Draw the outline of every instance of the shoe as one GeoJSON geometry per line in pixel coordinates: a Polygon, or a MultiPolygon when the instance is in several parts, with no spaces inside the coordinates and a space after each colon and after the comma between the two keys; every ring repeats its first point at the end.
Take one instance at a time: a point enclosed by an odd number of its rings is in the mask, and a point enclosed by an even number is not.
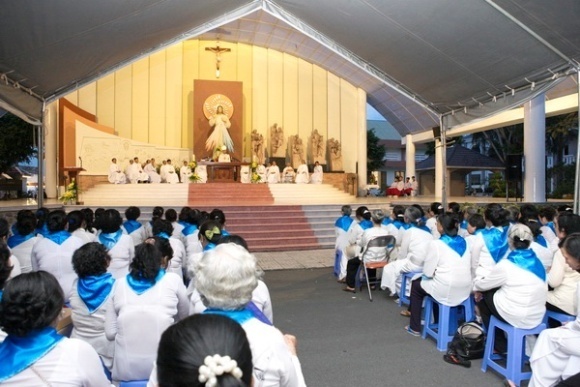
{"type": "Polygon", "coordinates": [[[406,332],[413,336],[418,337],[421,335],[420,332],[415,331],[411,329],[409,325],[408,324],[405,328],[406,332]]]}
{"type": "Polygon", "coordinates": [[[347,286],[341,290],[344,290],[342,291],[354,293],[357,291],[355,290],[357,289],[353,288],[347,286]]]}
{"type": "Polygon", "coordinates": [[[376,286],[375,285],[371,285],[370,288],[372,291],[376,290],[376,286]]]}
{"type": "Polygon", "coordinates": [[[400,315],[405,317],[409,317],[411,316],[411,312],[405,309],[400,312],[400,315]]]}
{"type": "Polygon", "coordinates": [[[443,356],[443,360],[448,363],[451,364],[458,365],[462,366],[466,368],[470,368],[471,366],[471,361],[467,360],[464,360],[455,354],[448,353],[444,355],[443,356]]]}
{"type": "Polygon", "coordinates": [[[342,279],[338,279],[337,282],[340,283],[346,283],[346,279],[344,278],[342,279]]]}
{"type": "Polygon", "coordinates": [[[399,298],[394,298],[393,301],[398,304],[400,300],[399,298]]]}

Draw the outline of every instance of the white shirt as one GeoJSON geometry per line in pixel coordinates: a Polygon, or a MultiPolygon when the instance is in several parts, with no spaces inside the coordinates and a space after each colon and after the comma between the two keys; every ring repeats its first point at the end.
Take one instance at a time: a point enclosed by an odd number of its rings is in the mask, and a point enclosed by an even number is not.
{"type": "Polygon", "coordinates": [[[104,364],[111,370],[114,352],[114,342],[107,339],[105,335],[105,318],[108,299],[114,290],[114,286],[105,302],[91,314],[86,305],[79,296],[77,288],[77,280],[74,281],[72,288],[70,298],[70,303],[72,312],[71,316],[73,323],[73,329],[71,334],[71,338],[79,339],[88,343],[92,346],[102,359],[104,364]]]}
{"type": "Polygon", "coordinates": [[[96,235],[93,234],[89,232],[82,228],[78,228],[70,234],[74,236],[75,236],[82,240],[84,244],[92,242],[95,242],[97,239],[96,235]]]}
{"type": "Polygon", "coordinates": [[[225,153],[221,153],[218,158],[218,162],[231,162],[231,156],[229,154],[225,153]]]}
{"type": "MultiPolygon", "coordinates": [[[[493,258],[486,245],[482,233],[478,233],[473,240],[471,251],[472,255],[472,270],[475,278],[479,278],[483,277],[489,273],[494,267],[496,263],[493,258]]],[[[498,227],[499,230],[502,231],[504,227],[498,227]]]]}
{"type": "Polygon", "coordinates": [[[407,259],[407,263],[403,266],[401,271],[404,272],[421,271],[429,248],[429,242],[433,239],[430,233],[416,227],[410,227],[403,235],[399,252],[399,260],[407,259]]]}
{"type": "Polygon", "coordinates": [[[542,322],[546,309],[545,305],[547,296],[547,284],[534,274],[527,270],[521,268],[507,259],[501,259],[485,277],[474,279],[474,289],[480,291],[485,291],[499,287],[494,296],[494,303],[500,315],[511,325],[518,328],[529,329],[533,328],[542,322]]]}
{"type": "Polygon", "coordinates": [[[547,298],[547,302],[561,309],[567,313],[572,315],[576,315],[578,311],[576,292],[577,286],[580,282],[580,273],[574,270],[567,264],[563,255],[559,249],[554,258],[551,268],[547,277],[549,285],[554,288],[553,290],[548,292],[547,298]]]}
{"type": "Polygon", "coordinates": [[[169,263],[168,271],[176,274],[183,279],[183,272],[182,268],[185,263],[187,258],[185,248],[183,243],[178,239],[174,237],[170,237],[169,241],[173,251],[173,256],[169,263]]]}
{"type": "Polygon", "coordinates": [[[268,174],[267,179],[268,183],[272,184],[279,183],[281,180],[279,167],[277,165],[273,165],[268,168],[268,174]]]}
{"type": "Polygon", "coordinates": [[[552,264],[554,253],[547,247],[545,247],[535,241],[531,243],[530,248],[535,252],[537,256],[543,264],[544,268],[548,269],[552,264]]]}
{"type": "Polygon", "coordinates": [[[435,216],[434,216],[426,220],[425,226],[430,230],[433,237],[433,239],[439,239],[441,236],[437,228],[437,221],[435,216]]]}
{"type": "Polygon", "coordinates": [[[78,248],[84,245],[82,240],[74,236],[70,236],[66,241],[59,245],[47,238],[40,239],[34,246],[32,250],[31,259],[33,271],[37,271],[44,270],[54,275],[62,288],[65,299],[67,302],[71,291],[72,284],[77,277],[72,265],[72,255],[78,248]]]}
{"type": "Polygon", "coordinates": [[[10,279],[15,277],[21,274],[22,272],[21,266],[19,261],[18,258],[13,255],[12,254],[9,258],[9,265],[13,267],[11,271],[8,279],[10,279]]]}
{"type": "Polygon", "coordinates": [[[183,281],[176,275],[172,273],[166,273],[159,282],[139,296],[129,287],[126,277],[119,279],[116,283],[114,291],[107,306],[105,328],[106,335],[109,340],[115,340],[115,354],[112,373],[114,380],[143,380],[148,378],[152,370],[157,353],[157,348],[161,335],[167,327],[188,315],[188,302],[183,281]]]}
{"type": "Polygon", "coordinates": [[[146,238],[148,237],[146,228],[143,224],[142,226],[135,230],[131,233],[129,234],[125,227],[121,226],[123,233],[124,234],[128,235],[132,238],[134,246],[136,246],[139,244],[143,243],[146,238]]]}
{"type": "Polygon", "coordinates": [[[31,255],[33,247],[37,241],[42,238],[35,236],[20,244],[10,249],[11,253],[17,258],[20,264],[21,269],[23,273],[31,272],[32,270],[31,255]]]}
{"type": "Polygon", "coordinates": [[[116,280],[128,274],[129,270],[129,265],[135,254],[135,248],[132,237],[123,233],[117,243],[108,251],[111,258],[111,262],[107,271],[111,273],[116,280]]]}
{"type": "MultiPolygon", "coordinates": [[[[373,239],[376,237],[389,235],[387,230],[381,227],[376,227],[374,226],[363,231],[360,240],[359,245],[364,248],[372,238],[373,239]]],[[[386,255],[386,247],[370,247],[365,251],[364,256],[364,262],[374,262],[384,260],[386,255]]]]}
{"type": "Polygon", "coordinates": [[[449,306],[454,306],[458,305],[467,299],[470,295],[472,286],[471,269],[471,254],[467,245],[465,252],[461,256],[440,239],[430,241],[427,252],[427,256],[423,268],[423,274],[430,279],[423,278],[421,282],[422,288],[441,304],[449,306]]]}
{"type": "Polygon", "coordinates": [[[65,338],[60,340],[54,348],[44,356],[35,362],[32,366],[27,368],[18,374],[2,382],[2,386],[12,386],[16,387],[31,386],[42,386],[49,385],[42,381],[38,375],[40,375],[53,387],[107,387],[112,386],[106,377],[102,365],[96,352],[89,344],[81,340],[65,338]]]}

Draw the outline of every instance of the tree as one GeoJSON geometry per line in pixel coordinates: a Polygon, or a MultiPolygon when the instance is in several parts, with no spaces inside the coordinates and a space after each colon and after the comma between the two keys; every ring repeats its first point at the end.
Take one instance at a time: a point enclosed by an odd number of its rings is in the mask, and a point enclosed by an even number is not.
{"type": "Polygon", "coordinates": [[[578,136],[578,117],[577,113],[569,113],[567,114],[546,118],[546,152],[553,155],[554,160],[553,167],[548,170],[548,177],[553,178],[556,188],[553,193],[554,197],[560,197],[564,194],[573,194],[575,173],[570,174],[571,168],[566,168],[563,164],[563,157],[565,147],[578,136]]]}
{"type": "Polygon", "coordinates": [[[8,113],[0,118],[0,172],[5,172],[12,166],[19,162],[28,161],[35,154],[36,150],[34,146],[34,133],[32,125],[22,120],[13,114],[8,113]]]}
{"type": "Polygon", "coordinates": [[[367,177],[370,177],[371,172],[379,170],[383,167],[386,150],[384,146],[379,144],[379,139],[375,133],[374,128],[367,131],[367,177]]]}

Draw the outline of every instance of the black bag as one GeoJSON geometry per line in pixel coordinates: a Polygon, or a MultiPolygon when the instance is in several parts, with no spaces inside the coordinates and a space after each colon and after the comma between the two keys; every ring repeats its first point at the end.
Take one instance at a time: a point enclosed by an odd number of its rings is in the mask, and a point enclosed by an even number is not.
{"type": "Polygon", "coordinates": [[[462,359],[465,360],[482,359],[484,355],[486,336],[484,331],[480,324],[476,322],[466,322],[459,326],[452,340],[448,346],[448,353],[454,353],[462,359]]]}

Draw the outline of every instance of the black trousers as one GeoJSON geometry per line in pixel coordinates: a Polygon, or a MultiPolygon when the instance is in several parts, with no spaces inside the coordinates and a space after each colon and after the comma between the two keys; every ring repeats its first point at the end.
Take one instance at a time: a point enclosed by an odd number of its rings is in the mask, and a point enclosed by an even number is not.
{"type": "MultiPolygon", "coordinates": [[[[477,303],[483,323],[487,331],[489,337],[489,327],[490,319],[492,315],[501,321],[507,323],[501,316],[498,311],[493,301],[493,297],[495,293],[499,288],[497,288],[482,293],[483,295],[482,299],[477,303]]],[[[505,336],[503,331],[496,329],[495,335],[494,348],[497,352],[503,353],[507,352],[507,340],[505,336]]]]}
{"type": "MultiPolygon", "coordinates": [[[[354,288],[356,283],[356,274],[361,263],[361,260],[357,257],[347,260],[346,276],[345,280],[348,287],[354,288]]],[[[371,282],[376,279],[376,269],[368,269],[369,281],[371,282]]]]}
{"type": "Polygon", "coordinates": [[[556,387],[576,387],[580,386],[580,373],[577,374],[572,376],[567,379],[564,380],[557,384],[556,387]]]}
{"type": "MultiPolygon", "coordinates": [[[[554,312],[569,315],[569,314],[556,306],[547,302],[546,303],[546,309],[554,312]]],[[[562,325],[560,322],[553,319],[548,319],[548,328],[556,328],[561,326],[562,325]]]]}
{"type": "MultiPolygon", "coordinates": [[[[421,319],[423,299],[430,295],[421,287],[421,278],[418,278],[412,281],[410,295],[410,302],[409,309],[411,313],[410,320],[410,329],[416,332],[421,332],[421,319]]],[[[439,310],[438,309],[438,305],[434,303],[433,306],[433,310],[434,322],[437,323],[439,310]]],[[[425,316],[425,324],[429,324],[431,316],[425,316]]]]}

